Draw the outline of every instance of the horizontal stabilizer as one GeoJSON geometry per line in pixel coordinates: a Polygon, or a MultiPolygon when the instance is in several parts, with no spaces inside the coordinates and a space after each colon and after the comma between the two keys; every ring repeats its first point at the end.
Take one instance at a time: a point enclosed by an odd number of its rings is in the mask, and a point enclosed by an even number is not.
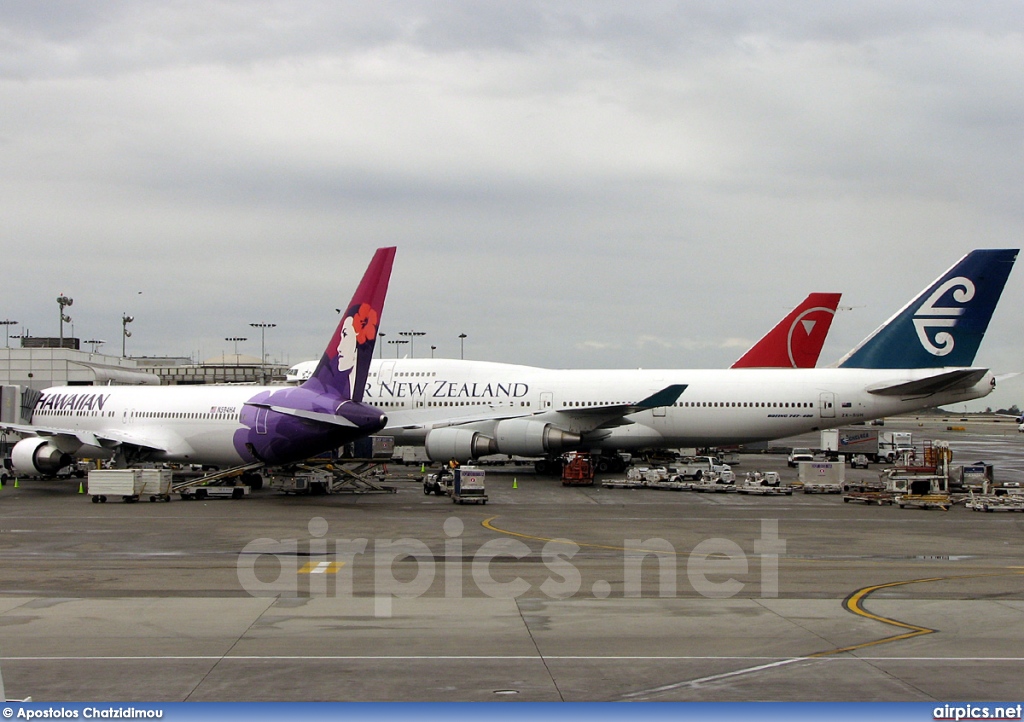
{"type": "Polygon", "coordinates": [[[248,403],[245,405],[255,407],[268,409],[277,413],[305,419],[316,422],[337,426],[352,428],[356,428],[358,425],[343,416],[321,412],[256,403],[248,403]]]}
{"type": "Polygon", "coordinates": [[[966,389],[976,385],[989,370],[972,368],[955,370],[912,381],[877,385],[866,389],[869,393],[886,396],[924,396],[957,389],[966,389]]]}

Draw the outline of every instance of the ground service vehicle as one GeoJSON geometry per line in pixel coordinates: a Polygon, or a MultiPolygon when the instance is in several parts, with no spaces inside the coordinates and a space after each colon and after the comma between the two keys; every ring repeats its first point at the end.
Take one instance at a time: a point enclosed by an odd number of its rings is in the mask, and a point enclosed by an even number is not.
{"type": "Polygon", "coordinates": [[[788,457],[788,466],[791,468],[795,468],[798,463],[802,461],[814,461],[814,456],[811,450],[807,448],[793,448],[788,457]]]}
{"type": "Polygon", "coordinates": [[[880,462],[893,463],[904,451],[913,449],[913,438],[911,432],[886,431],[867,427],[843,427],[836,429],[829,429],[821,431],[821,449],[831,459],[837,459],[839,455],[843,455],[848,459],[859,454],[865,456],[871,462],[876,463],[880,462]]]}

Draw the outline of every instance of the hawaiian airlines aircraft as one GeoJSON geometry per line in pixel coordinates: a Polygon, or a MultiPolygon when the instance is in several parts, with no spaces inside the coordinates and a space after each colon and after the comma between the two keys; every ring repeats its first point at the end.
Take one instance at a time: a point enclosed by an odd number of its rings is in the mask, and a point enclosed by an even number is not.
{"type": "Polygon", "coordinates": [[[432,460],[469,459],[493,453],[533,456],[556,455],[571,448],[595,451],[723,445],[778,438],[951,403],[961,403],[990,394],[996,381],[988,369],[971,366],[1017,255],[1017,250],[976,250],[965,256],[848,354],[833,368],[734,368],[723,370],[555,370],[495,363],[426,359],[385,360],[375,363],[368,378],[367,398],[388,412],[390,423],[383,433],[396,436],[396,444],[423,444],[432,460]],[[637,410],[638,401],[671,388],[686,390],[672,403],[637,410]]]}
{"type": "Polygon", "coordinates": [[[168,461],[228,467],[258,462],[274,465],[293,463],[373,433],[387,425],[385,411],[362,402],[396,248],[380,248],[376,252],[315,370],[301,386],[271,386],[57,387],[46,389],[35,405],[30,425],[3,425],[6,430],[33,435],[18,442],[11,452],[15,472],[26,474],[49,474],[70,463],[73,456],[112,455],[127,466],[140,461],[168,461]]]}

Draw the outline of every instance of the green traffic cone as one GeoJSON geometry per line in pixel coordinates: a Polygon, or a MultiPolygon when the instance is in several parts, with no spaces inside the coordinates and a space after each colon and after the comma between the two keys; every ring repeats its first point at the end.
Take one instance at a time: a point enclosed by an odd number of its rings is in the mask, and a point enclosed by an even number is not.
{"type": "Polygon", "coordinates": [[[518,488],[517,484],[517,480],[514,476],[513,485],[512,489],[516,489],[518,488]]]}

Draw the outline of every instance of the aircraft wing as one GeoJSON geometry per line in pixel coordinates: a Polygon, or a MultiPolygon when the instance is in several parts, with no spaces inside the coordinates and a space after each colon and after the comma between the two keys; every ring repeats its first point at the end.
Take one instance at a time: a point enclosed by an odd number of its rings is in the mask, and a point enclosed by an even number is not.
{"type": "Polygon", "coordinates": [[[164,441],[159,441],[142,437],[136,434],[108,430],[99,434],[89,431],[30,425],[16,424],[2,424],[0,429],[16,432],[25,435],[53,438],[55,441],[64,440],[82,445],[111,449],[121,445],[128,445],[143,449],[162,451],[168,451],[169,444],[164,441]]]}
{"type": "Polygon", "coordinates": [[[970,369],[958,369],[937,374],[921,379],[905,382],[884,383],[875,385],[866,389],[869,393],[886,396],[924,396],[960,388],[966,389],[975,385],[988,373],[988,369],[968,368],[970,369]]]}
{"type": "Polygon", "coordinates": [[[0,426],[5,431],[12,431],[23,435],[45,437],[57,439],[64,439],[86,445],[109,448],[117,443],[104,443],[104,439],[91,432],[87,431],[19,424],[4,424],[0,426]]]}
{"type": "Polygon", "coordinates": [[[670,406],[675,403],[686,388],[687,384],[673,384],[640,401],[633,404],[621,404],[600,406],[571,408],[557,411],[557,413],[585,416],[590,415],[607,415],[611,414],[623,416],[655,408],[670,406]]]}
{"type": "Polygon", "coordinates": [[[673,384],[634,404],[621,404],[561,409],[556,412],[560,418],[566,419],[567,423],[558,424],[574,432],[585,432],[627,425],[633,423],[624,417],[628,415],[657,408],[670,406],[675,403],[688,386],[684,384],[673,384]]]}
{"type": "Polygon", "coordinates": [[[430,429],[435,428],[463,426],[488,422],[495,422],[509,419],[536,416],[537,412],[511,411],[504,413],[496,413],[498,407],[491,407],[494,411],[482,411],[475,414],[447,418],[443,420],[433,420],[420,423],[414,423],[398,424],[392,427],[405,430],[430,429]]]}
{"type": "Polygon", "coordinates": [[[586,407],[574,407],[556,411],[495,413],[498,407],[493,411],[446,419],[443,423],[433,422],[400,425],[395,427],[407,430],[426,429],[442,427],[465,426],[516,418],[533,417],[554,413],[556,418],[550,419],[558,425],[573,431],[583,431],[629,424],[624,417],[638,412],[674,404],[686,388],[687,384],[673,384],[634,404],[620,404],[586,407]]]}

